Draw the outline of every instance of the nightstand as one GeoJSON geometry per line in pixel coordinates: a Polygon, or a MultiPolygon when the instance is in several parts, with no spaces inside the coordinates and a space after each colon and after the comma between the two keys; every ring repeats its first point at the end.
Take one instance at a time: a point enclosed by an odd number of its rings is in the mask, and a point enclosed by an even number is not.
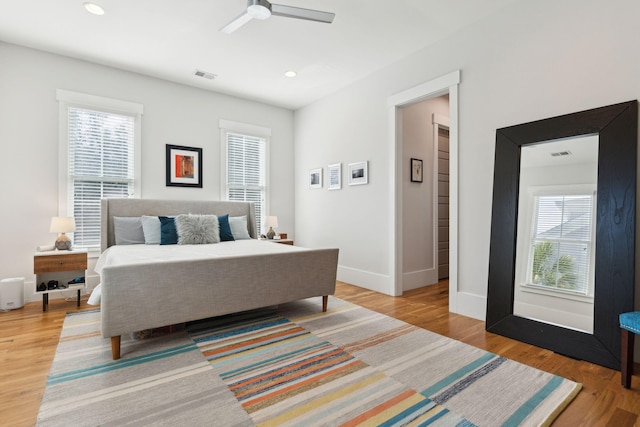
{"type": "Polygon", "coordinates": [[[260,239],[268,242],[277,243],[288,245],[294,245],[294,240],[290,239],[260,239]]]}
{"type": "Polygon", "coordinates": [[[49,294],[73,290],[77,290],[77,306],[80,307],[81,290],[86,287],[85,281],[88,255],[86,251],[49,251],[45,252],[37,252],[34,256],[34,274],[36,274],[36,294],[42,294],[43,302],[43,311],[47,310],[49,294]],[[43,283],[48,286],[49,281],[57,281],[59,286],[64,285],[66,288],[47,289],[42,291],[37,290],[38,286],[43,283]],[[82,278],[84,280],[79,283],[68,283],[78,278],[82,278]]]}
{"type": "Polygon", "coordinates": [[[294,245],[294,241],[291,239],[269,239],[268,241],[270,242],[283,244],[290,245],[294,245]]]}
{"type": "Polygon", "coordinates": [[[289,239],[262,239],[266,242],[276,243],[280,243],[282,245],[292,245],[293,247],[293,240],[289,239]]]}

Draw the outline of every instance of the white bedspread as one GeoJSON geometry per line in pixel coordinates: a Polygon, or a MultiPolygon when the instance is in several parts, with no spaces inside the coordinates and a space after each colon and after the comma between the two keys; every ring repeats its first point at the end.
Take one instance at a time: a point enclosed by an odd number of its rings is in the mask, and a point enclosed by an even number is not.
{"type": "MultiPolygon", "coordinates": [[[[299,251],[308,250],[304,248],[290,245],[279,244],[262,240],[251,239],[200,245],[144,245],[146,244],[112,246],[105,250],[99,258],[94,269],[99,276],[105,267],[117,265],[132,265],[139,264],[160,263],[168,261],[209,259],[218,258],[229,258],[264,254],[299,251]]],[[[100,304],[101,284],[98,284],[91,294],[88,303],[94,305],[100,304]]]]}

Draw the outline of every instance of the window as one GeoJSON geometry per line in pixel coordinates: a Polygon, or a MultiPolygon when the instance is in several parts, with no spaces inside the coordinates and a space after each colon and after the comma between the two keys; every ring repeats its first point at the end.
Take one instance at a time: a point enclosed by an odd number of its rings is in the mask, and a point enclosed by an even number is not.
{"type": "Polygon", "coordinates": [[[59,214],[65,216],[74,216],[76,224],[76,230],[73,237],[75,247],[91,249],[100,249],[100,200],[107,197],[112,198],[140,197],[139,185],[140,117],[143,106],[125,102],[60,90],[57,97],[60,102],[60,187],[59,214]]]}
{"type": "Polygon", "coordinates": [[[538,195],[534,197],[533,224],[527,280],[528,284],[549,289],[584,295],[589,294],[590,274],[590,262],[592,258],[593,242],[593,218],[594,196],[590,194],[570,195],[538,195]]]}
{"type": "Polygon", "coordinates": [[[221,120],[223,147],[222,164],[223,175],[222,180],[224,187],[223,192],[226,200],[245,201],[254,202],[258,235],[262,234],[261,230],[266,218],[268,210],[267,204],[268,194],[267,176],[268,154],[267,146],[270,129],[221,120]]]}

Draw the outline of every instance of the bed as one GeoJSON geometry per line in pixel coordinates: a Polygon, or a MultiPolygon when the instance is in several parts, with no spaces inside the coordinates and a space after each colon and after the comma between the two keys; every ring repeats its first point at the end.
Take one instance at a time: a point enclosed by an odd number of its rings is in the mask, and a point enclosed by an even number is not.
{"type": "Polygon", "coordinates": [[[312,297],[322,297],[325,312],[329,294],[335,293],[338,249],[310,249],[274,243],[256,239],[255,209],[253,203],[224,201],[179,201],[140,199],[102,199],[101,204],[101,256],[96,265],[96,271],[100,277],[100,304],[103,336],[111,338],[112,355],[114,360],[121,357],[120,341],[124,334],[279,304],[312,297]],[[209,215],[227,215],[231,218],[246,217],[247,239],[200,245],[148,245],[142,244],[116,245],[114,218],[152,216],[176,216],[180,214],[209,215]]]}

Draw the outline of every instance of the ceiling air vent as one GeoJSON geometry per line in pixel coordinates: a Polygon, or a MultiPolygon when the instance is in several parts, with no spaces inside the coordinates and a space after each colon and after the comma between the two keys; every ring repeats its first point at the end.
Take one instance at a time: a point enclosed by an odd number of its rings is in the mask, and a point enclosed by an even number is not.
{"type": "Polygon", "coordinates": [[[211,80],[215,79],[217,77],[215,74],[199,70],[196,70],[194,74],[195,75],[199,77],[202,77],[211,80]]]}
{"type": "Polygon", "coordinates": [[[552,157],[567,156],[572,155],[571,151],[570,151],[566,150],[568,151],[563,151],[550,153],[552,157]]]}

